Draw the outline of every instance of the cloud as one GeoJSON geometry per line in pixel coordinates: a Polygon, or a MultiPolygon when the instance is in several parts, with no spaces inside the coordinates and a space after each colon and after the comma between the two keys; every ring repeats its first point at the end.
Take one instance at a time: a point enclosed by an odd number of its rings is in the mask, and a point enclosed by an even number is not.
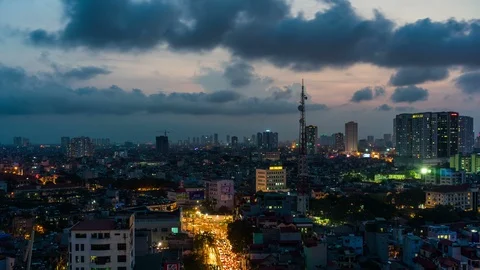
{"type": "Polygon", "coordinates": [[[393,108],[387,104],[383,104],[375,108],[375,110],[380,111],[391,111],[393,108]]]}
{"type": "Polygon", "coordinates": [[[229,82],[230,86],[235,88],[248,86],[257,76],[253,66],[241,60],[235,60],[227,65],[224,70],[223,77],[229,82]]]}
{"type": "Polygon", "coordinates": [[[200,69],[200,73],[194,76],[192,80],[196,83],[200,84],[204,90],[208,92],[221,90],[224,89],[232,89],[243,94],[249,94],[257,96],[267,97],[269,93],[265,90],[274,82],[272,78],[268,77],[262,76],[256,72],[254,67],[244,61],[237,59],[235,59],[228,62],[224,62],[219,69],[204,67],[200,69]]]}
{"type": "Polygon", "coordinates": [[[463,93],[468,94],[476,94],[480,93],[480,71],[474,71],[472,72],[464,73],[455,79],[455,84],[463,93]]]}
{"type": "Polygon", "coordinates": [[[359,103],[363,101],[369,101],[381,96],[384,96],[386,92],[384,88],[382,87],[373,87],[375,88],[370,87],[366,87],[361,89],[354,92],[350,101],[355,103],[359,103]]]}
{"type": "MultiPolygon", "coordinates": [[[[297,103],[282,99],[277,99],[273,96],[262,97],[246,96],[234,91],[223,90],[210,93],[187,93],[177,92],[165,93],[161,92],[147,95],[138,89],[127,91],[117,86],[101,89],[94,87],[86,87],[74,89],[55,80],[50,76],[42,74],[38,75],[29,75],[23,69],[7,67],[0,64],[0,115],[57,115],[80,114],[98,114],[125,115],[143,113],[157,114],[164,113],[199,115],[233,115],[272,114],[288,114],[297,112],[297,103]]],[[[321,104],[310,104],[308,110],[326,110],[328,106],[321,104]]]]}
{"type": "Polygon", "coordinates": [[[429,93],[427,89],[426,89],[411,85],[411,86],[400,87],[396,88],[391,96],[391,100],[395,103],[400,103],[404,102],[408,103],[412,103],[420,101],[425,101],[428,99],[429,93]]]}
{"type": "Polygon", "coordinates": [[[71,69],[65,72],[60,76],[62,76],[67,79],[86,80],[88,80],[100,75],[107,75],[111,73],[111,71],[107,69],[101,67],[91,66],[83,66],[85,67],[80,67],[71,69]]]}
{"type": "Polygon", "coordinates": [[[45,64],[52,68],[54,72],[53,76],[65,80],[89,80],[98,76],[103,75],[107,75],[111,73],[109,69],[101,67],[93,66],[81,66],[72,68],[70,67],[63,66],[57,63],[50,59],[50,56],[48,52],[42,52],[39,61],[45,64]]]}
{"type": "Polygon", "coordinates": [[[424,83],[430,81],[439,81],[444,79],[448,77],[449,73],[448,68],[442,67],[404,67],[406,68],[401,68],[394,74],[390,78],[389,83],[394,86],[404,86],[424,83]]]}
{"type": "Polygon", "coordinates": [[[399,67],[414,66],[419,67],[480,66],[480,56],[477,52],[480,41],[480,20],[467,21],[451,20],[436,22],[428,18],[399,26],[378,11],[374,11],[373,18],[368,19],[359,15],[347,0],[324,1],[329,6],[325,9],[317,11],[313,18],[307,18],[300,14],[292,17],[292,9],[287,0],[246,0],[212,1],[187,0],[183,1],[85,0],[64,0],[64,14],[67,23],[55,33],[40,29],[29,32],[27,41],[36,46],[58,46],[64,48],[85,47],[94,50],[145,51],[164,46],[174,51],[191,51],[202,52],[221,47],[244,59],[267,60],[278,66],[299,70],[318,70],[327,66],[343,67],[358,63],[368,63],[385,67],[399,67]]]}

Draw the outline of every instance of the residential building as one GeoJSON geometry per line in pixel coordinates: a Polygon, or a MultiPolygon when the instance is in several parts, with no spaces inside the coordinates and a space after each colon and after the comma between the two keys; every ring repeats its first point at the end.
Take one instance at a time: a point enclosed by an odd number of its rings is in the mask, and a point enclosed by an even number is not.
{"type": "Polygon", "coordinates": [[[236,136],[232,136],[231,139],[231,147],[234,148],[238,147],[238,137],[236,136]]]}
{"type": "Polygon", "coordinates": [[[307,144],[307,153],[308,155],[312,155],[317,153],[317,145],[318,131],[318,127],[316,126],[310,125],[305,127],[306,136],[307,144]]]}
{"type": "Polygon", "coordinates": [[[135,265],[134,246],[135,217],[132,215],[125,219],[110,219],[88,220],[79,222],[70,229],[69,236],[69,261],[70,269],[77,270],[102,269],[133,270],[135,265]]]}
{"type": "Polygon", "coordinates": [[[287,174],[286,169],[282,166],[271,166],[267,169],[256,169],[256,192],[262,191],[267,192],[286,191],[286,180],[287,174]]]}
{"type": "Polygon", "coordinates": [[[258,133],[257,136],[257,145],[260,140],[261,142],[261,148],[268,151],[276,151],[278,148],[278,134],[277,132],[273,132],[269,130],[266,130],[260,137],[258,133]]]}
{"type": "Polygon", "coordinates": [[[156,139],[156,150],[158,153],[166,155],[169,151],[169,143],[168,136],[164,135],[166,136],[157,136],[156,139]]]}
{"type": "Polygon", "coordinates": [[[61,149],[64,154],[65,154],[69,153],[70,149],[70,137],[61,137],[61,149]]]}
{"type": "Polygon", "coordinates": [[[345,151],[349,153],[353,153],[358,151],[358,124],[355,122],[351,121],[345,124],[345,151]]]}
{"type": "Polygon", "coordinates": [[[414,260],[418,255],[419,251],[423,244],[423,242],[421,238],[412,234],[409,234],[405,236],[403,248],[402,258],[402,262],[406,264],[408,267],[413,268],[415,264],[414,260]]]}
{"type": "Polygon", "coordinates": [[[220,209],[221,207],[225,207],[230,210],[234,208],[234,180],[213,180],[211,181],[207,181],[206,184],[207,195],[207,199],[213,202],[216,210],[220,209]]]}
{"type": "Polygon", "coordinates": [[[459,120],[459,115],[455,112],[424,112],[426,113],[404,114],[396,115],[395,122],[396,149],[398,157],[403,157],[421,159],[444,159],[456,154],[458,152],[459,120]]]}
{"type": "Polygon", "coordinates": [[[94,147],[90,138],[82,136],[83,137],[79,137],[73,138],[70,141],[69,151],[68,156],[71,158],[76,158],[89,157],[93,156],[94,152],[94,147]]]}
{"type": "Polygon", "coordinates": [[[341,152],[345,151],[345,145],[344,134],[340,132],[338,133],[336,133],[332,136],[334,136],[334,150],[341,152]]]}
{"type": "Polygon", "coordinates": [[[422,176],[426,185],[448,185],[450,186],[455,185],[460,185],[466,183],[466,178],[465,171],[461,170],[460,171],[456,171],[450,168],[433,168],[428,170],[428,172],[422,176]]]}
{"type": "Polygon", "coordinates": [[[425,208],[433,208],[438,205],[449,205],[462,210],[467,211],[476,209],[478,204],[478,189],[473,189],[467,184],[462,184],[464,185],[434,187],[426,191],[426,197],[425,208]]]}
{"type": "Polygon", "coordinates": [[[342,243],[343,247],[353,250],[356,255],[363,255],[363,237],[359,236],[356,236],[352,234],[347,235],[349,236],[343,236],[342,239],[342,243]]]}
{"type": "Polygon", "coordinates": [[[457,241],[457,232],[453,231],[451,231],[449,227],[444,225],[439,225],[435,226],[431,225],[433,226],[428,226],[427,231],[427,237],[437,239],[445,239],[453,242],[457,241]]]}
{"type": "Polygon", "coordinates": [[[473,147],[475,143],[474,125],[474,121],[472,117],[466,116],[460,116],[459,119],[459,123],[458,152],[461,153],[465,154],[469,154],[473,153],[473,147]]]}
{"type": "Polygon", "coordinates": [[[461,155],[463,154],[457,154],[451,157],[450,158],[450,168],[454,169],[457,171],[459,171],[463,170],[469,173],[475,173],[480,172],[480,154],[474,153],[473,154],[466,156],[461,155]]]}

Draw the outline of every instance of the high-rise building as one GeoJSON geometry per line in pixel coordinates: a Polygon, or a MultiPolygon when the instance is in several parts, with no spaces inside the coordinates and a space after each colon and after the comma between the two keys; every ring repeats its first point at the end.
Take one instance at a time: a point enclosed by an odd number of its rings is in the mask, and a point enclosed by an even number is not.
{"type": "Polygon", "coordinates": [[[61,148],[62,152],[66,154],[69,153],[70,143],[70,137],[61,137],[61,148]]]}
{"type": "Polygon", "coordinates": [[[344,134],[340,132],[332,135],[334,138],[334,149],[339,152],[341,152],[345,151],[345,145],[344,134]]]}
{"type": "MultiPolygon", "coordinates": [[[[261,148],[265,150],[272,151],[277,149],[278,147],[278,133],[274,132],[269,131],[271,130],[267,130],[262,134],[261,139],[262,137],[262,144],[261,148]]],[[[258,138],[258,133],[257,135],[257,140],[258,138]]]]}
{"type": "Polygon", "coordinates": [[[403,114],[397,115],[395,119],[396,152],[398,156],[405,157],[409,157],[422,159],[439,158],[448,158],[458,152],[459,120],[458,113],[454,112],[425,112],[427,113],[403,114]]]}
{"type": "Polygon", "coordinates": [[[374,146],[375,139],[374,136],[370,135],[368,136],[367,137],[367,142],[370,147],[374,146]]]}
{"type": "Polygon", "coordinates": [[[236,148],[238,145],[238,137],[236,136],[232,136],[231,139],[231,146],[232,148],[236,148]]]}
{"type": "Polygon", "coordinates": [[[460,116],[459,119],[459,152],[465,154],[472,153],[473,151],[473,147],[475,143],[474,124],[473,118],[468,116],[460,116]]]}
{"type": "Polygon", "coordinates": [[[329,136],[327,135],[321,135],[319,139],[320,146],[324,147],[325,146],[334,146],[334,135],[329,136]]]}
{"type": "Polygon", "coordinates": [[[226,144],[230,144],[231,140],[230,139],[230,135],[227,135],[226,138],[226,144]]]}
{"type": "Polygon", "coordinates": [[[111,219],[89,220],[82,221],[74,225],[70,230],[68,239],[69,241],[68,250],[69,254],[68,258],[71,269],[120,269],[133,270],[135,266],[135,217],[133,215],[123,218],[111,219]]]}
{"type": "Polygon", "coordinates": [[[214,135],[214,145],[218,146],[216,145],[220,144],[218,142],[218,135],[216,132],[214,135]]]}
{"type": "Polygon", "coordinates": [[[25,147],[30,145],[30,142],[28,138],[19,137],[15,137],[14,136],[13,141],[14,146],[19,147],[25,147]]]}
{"type": "Polygon", "coordinates": [[[90,138],[82,136],[83,137],[79,137],[73,138],[70,141],[69,151],[68,156],[71,158],[76,158],[89,157],[93,156],[94,152],[94,147],[92,142],[90,138]]]}
{"type": "Polygon", "coordinates": [[[157,136],[156,139],[156,150],[158,153],[166,155],[169,151],[169,143],[168,136],[157,136]]]}
{"type": "Polygon", "coordinates": [[[258,148],[262,148],[263,146],[263,134],[260,132],[258,132],[256,138],[257,149],[258,148]]]}
{"type": "Polygon", "coordinates": [[[282,166],[275,165],[277,166],[271,166],[267,169],[256,169],[256,192],[262,191],[265,192],[271,192],[282,191],[286,190],[286,169],[282,166]]]}
{"type": "Polygon", "coordinates": [[[310,125],[305,127],[306,131],[307,149],[307,154],[312,155],[317,153],[317,147],[316,147],[318,135],[318,127],[316,126],[310,125]]]}
{"type": "Polygon", "coordinates": [[[357,152],[358,150],[358,124],[355,122],[351,121],[345,124],[345,151],[349,153],[357,152]]]}
{"type": "Polygon", "coordinates": [[[385,144],[386,147],[393,147],[392,140],[392,134],[384,134],[383,137],[385,144]]]}

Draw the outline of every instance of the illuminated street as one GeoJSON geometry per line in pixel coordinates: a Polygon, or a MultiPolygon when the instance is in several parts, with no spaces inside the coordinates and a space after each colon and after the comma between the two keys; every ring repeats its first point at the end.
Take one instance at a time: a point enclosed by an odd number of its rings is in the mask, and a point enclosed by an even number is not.
{"type": "Polygon", "coordinates": [[[239,260],[236,254],[231,251],[231,246],[227,238],[227,224],[233,220],[232,216],[222,216],[203,214],[197,211],[198,212],[185,212],[182,222],[184,230],[190,233],[195,234],[206,232],[211,233],[214,237],[214,247],[206,245],[208,257],[206,260],[207,264],[213,265],[225,270],[234,270],[239,269],[239,260]]]}

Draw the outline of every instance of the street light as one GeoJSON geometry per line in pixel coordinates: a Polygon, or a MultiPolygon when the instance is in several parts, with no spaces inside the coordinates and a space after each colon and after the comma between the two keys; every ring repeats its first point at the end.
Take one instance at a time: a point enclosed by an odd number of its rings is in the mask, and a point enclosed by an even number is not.
{"type": "Polygon", "coordinates": [[[427,168],[425,167],[424,167],[422,168],[421,168],[420,172],[422,176],[422,181],[423,179],[425,186],[426,184],[426,180],[425,175],[431,171],[427,168]]]}

